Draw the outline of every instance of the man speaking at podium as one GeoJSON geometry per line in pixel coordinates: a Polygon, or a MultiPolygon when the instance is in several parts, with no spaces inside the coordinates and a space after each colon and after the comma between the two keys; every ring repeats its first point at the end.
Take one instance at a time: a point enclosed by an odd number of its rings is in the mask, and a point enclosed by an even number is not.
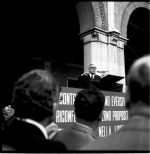
{"type": "Polygon", "coordinates": [[[90,64],[88,68],[89,72],[86,72],[80,75],[78,79],[78,86],[79,88],[83,88],[85,89],[93,87],[93,86],[97,88],[100,88],[101,77],[100,76],[96,74],[97,68],[94,64],[90,64]]]}

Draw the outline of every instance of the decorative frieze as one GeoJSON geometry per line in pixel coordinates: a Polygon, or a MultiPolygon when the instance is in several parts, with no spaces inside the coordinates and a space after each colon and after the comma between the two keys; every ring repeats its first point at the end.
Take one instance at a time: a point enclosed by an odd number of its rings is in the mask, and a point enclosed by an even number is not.
{"type": "Polygon", "coordinates": [[[106,18],[104,8],[103,2],[98,2],[99,4],[100,14],[102,22],[102,28],[104,28],[105,30],[106,18]]]}
{"type": "Polygon", "coordinates": [[[95,22],[95,26],[99,27],[103,29],[107,28],[106,27],[106,15],[105,14],[103,2],[92,2],[92,4],[94,12],[95,22]]]}

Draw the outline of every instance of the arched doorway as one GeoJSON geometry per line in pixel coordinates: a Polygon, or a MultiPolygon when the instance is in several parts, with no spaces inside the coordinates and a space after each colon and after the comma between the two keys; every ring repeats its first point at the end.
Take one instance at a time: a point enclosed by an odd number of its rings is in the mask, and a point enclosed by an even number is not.
{"type": "Polygon", "coordinates": [[[149,27],[149,10],[141,7],[142,8],[136,8],[132,13],[129,18],[129,19],[127,27],[127,38],[129,39],[126,46],[125,47],[125,73],[127,74],[130,67],[133,62],[138,58],[139,58],[144,55],[149,53],[149,38],[150,34],[149,27]]]}

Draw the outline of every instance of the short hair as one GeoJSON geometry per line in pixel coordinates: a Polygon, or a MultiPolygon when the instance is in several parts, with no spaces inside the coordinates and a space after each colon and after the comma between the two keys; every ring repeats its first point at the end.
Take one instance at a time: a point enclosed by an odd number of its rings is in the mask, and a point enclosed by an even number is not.
{"type": "Polygon", "coordinates": [[[52,116],[53,114],[53,104],[59,92],[59,87],[57,82],[49,71],[37,69],[38,70],[33,70],[25,74],[20,78],[18,80],[15,84],[13,92],[12,105],[12,106],[15,110],[15,114],[17,117],[24,118],[29,118],[33,119],[37,121],[40,121],[49,116],[52,116]]]}
{"type": "Polygon", "coordinates": [[[85,89],[87,90],[83,90],[79,91],[75,99],[74,105],[75,109],[75,114],[77,118],[83,119],[87,121],[93,121],[99,119],[99,117],[103,109],[105,100],[104,94],[97,90],[95,90],[85,89]]]}
{"type": "Polygon", "coordinates": [[[97,68],[94,64],[90,64],[88,67],[88,69],[92,67],[90,66],[95,66],[93,67],[97,68]]]}
{"type": "Polygon", "coordinates": [[[144,103],[148,105],[149,105],[150,97],[150,74],[150,56],[148,55],[146,55],[136,60],[132,65],[130,69],[127,77],[128,87],[128,105],[127,103],[126,107],[129,108],[130,104],[135,104],[136,102],[141,100],[144,103]]]}

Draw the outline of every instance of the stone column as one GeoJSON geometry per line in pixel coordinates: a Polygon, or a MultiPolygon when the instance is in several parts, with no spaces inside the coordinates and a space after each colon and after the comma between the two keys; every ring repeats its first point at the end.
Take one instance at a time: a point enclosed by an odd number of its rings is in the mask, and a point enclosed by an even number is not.
{"type": "Polygon", "coordinates": [[[127,39],[122,37],[121,37],[119,32],[114,30],[115,31],[109,31],[108,34],[108,52],[107,50],[108,54],[107,56],[108,64],[108,68],[109,74],[118,76],[123,77],[124,77],[123,79],[117,82],[118,83],[123,84],[123,92],[127,91],[126,90],[125,72],[125,66],[124,49],[124,44],[126,43],[127,39]]]}
{"type": "Polygon", "coordinates": [[[103,71],[101,70],[106,70],[108,69],[107,65],[107,61],[105,61],[105,60],[107,56],[107,32],[101,29],[95,28],[94,28],[80,35],[83,40],[84,46],[84,70],[85,72],[88,71],[88,65],[92,63],[96,65],[98,70],[103,71]]]}
{"type": "MultiPolygon", "coordinates": [[[[97,66],[97,70],[102,71],[108,71],[110,75],[114,75],[118,76],[125,77],[125,71],[124,52],[124,44],[126,41],[126,39],[122,37],[119,36],[120,33],[117,31],[111,31],[109,32],[95,27],[86,32],[80,35],[83,40],[84,44],[84,72],[87,72],[88,70],[88,65],[91,64],[91,63],[96,65],[97,66]]],[[[125,92],[125,79],[123,79],[118,82],[124,85],[123,92],[125,92]]]]}

